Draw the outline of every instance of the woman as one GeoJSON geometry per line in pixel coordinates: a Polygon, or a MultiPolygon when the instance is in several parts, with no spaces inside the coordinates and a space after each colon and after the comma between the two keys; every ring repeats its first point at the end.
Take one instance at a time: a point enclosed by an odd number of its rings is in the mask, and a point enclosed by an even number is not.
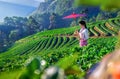
{"type": "Polygon", "coordinates": [[[79,24],[81,28],[79,32],[77,31],[74,32],[78,34],[75,35],[78,35],[79,39],[79,41],[80,47],[87,46],[87,41],[89,37],[88,31],[86,25],[85,21],[80,21],[79,24]]]}

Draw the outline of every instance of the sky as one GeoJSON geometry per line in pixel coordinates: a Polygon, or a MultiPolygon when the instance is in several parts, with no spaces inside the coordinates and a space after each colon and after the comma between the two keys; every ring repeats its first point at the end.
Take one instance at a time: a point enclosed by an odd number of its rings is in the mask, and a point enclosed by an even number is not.
{"type": "Polygon", "coordinates": [[[3,21],[6,16],[10,17],[14,16],[18,16],[25,17],[30,15],[28,14],[30,14],[39,6],[40,2],[44,2],[44,0],[0,0],[0,22],[4,22],[3,21]]]}
{"type": "Polygon", "coordinates": [[[11,3],[23,5],[35,7],[39,7],[38,6],[40,2],[44,2],[44,0],[0,0],[1,1],[11,3]]]}

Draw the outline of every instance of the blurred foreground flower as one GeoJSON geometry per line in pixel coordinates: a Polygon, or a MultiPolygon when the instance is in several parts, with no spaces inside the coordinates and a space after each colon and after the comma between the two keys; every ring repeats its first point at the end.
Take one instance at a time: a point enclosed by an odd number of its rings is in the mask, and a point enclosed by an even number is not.
{"type": "Polygon", "coordinates": [[[106,55],[100,63],[100,65],[92,72],[88,78],[89,79],[120,79],[120,50],[115,50],[113,53],[106,55]]]}
{"type": "Polygon", "coordinates": [[[64,74],[64,70],[61,69],[57,67],[52,66],[54,67],[50,67],[44,71],[44,74],[43,74],[41,79],[65,79],[64,76],[65,78],[64,74]]]}

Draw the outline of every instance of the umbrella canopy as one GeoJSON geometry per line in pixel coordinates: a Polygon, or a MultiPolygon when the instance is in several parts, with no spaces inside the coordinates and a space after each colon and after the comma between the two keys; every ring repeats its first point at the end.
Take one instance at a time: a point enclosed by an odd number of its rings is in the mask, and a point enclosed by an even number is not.
{"type": "Polygon", "coordinates": [[[72,18],[76,19],[78,17],[82,17],[87,15],[85,14],[81,14],[71,13],[73,14],[63,17],[63,19],[67,19],[72,18]]]}

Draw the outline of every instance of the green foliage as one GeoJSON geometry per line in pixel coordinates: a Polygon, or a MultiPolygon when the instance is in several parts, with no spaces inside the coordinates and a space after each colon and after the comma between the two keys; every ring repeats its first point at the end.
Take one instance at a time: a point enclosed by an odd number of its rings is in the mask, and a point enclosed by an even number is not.
{"type": "Polygon", "coordinates": [[[70,25],[71,27],[72,25],[72,27],[77,25],[76,22],[77,21],[72,21],[70,25]]]}
{"type": "Polygon", "coordinates": [[[76,59],[77,59],[77,55],[68,56],[68,57],[63,58],[62,60],[59,61],[57,64],[57,66],[58,66],[64,69],[66,69],[69,68],[70,66],[74,65],[74,62],[76,62],[76,59]],[[71,60],[70,62],[69,60],[71,60]],[[65,63],[65,65],[63,63],[65,63]],[[69,62],[68,62],[69,61],[69,62]]]}
{"type": "Polygon", "coordinates": [[[120,17],[120,10],[117,14],[117,17],[120,17]]]}
{"type": "Polygon", "coordinates": [[[21,37],[17,37],[20,35],[20,31],[18,30],[12,30],[10,34],[9,35],[10,40],[14,42],[15,41],[19,39],[21,37]]]}
{"type": "Polygon", "coordinates": [[[64,58],[60,60],[59,61],[56,65],[61,68],[64,69],[65,75],[67,75],[69,78],[70,75],[74,75],[79,76],[77,75],[82,76],[83,76],[84,72],[83,73],[82,69],[79,69],[81,68],[77,65],[76,64],[77,58],[78,60],[78,55],[77,54],[73,54],[75,55],[67,56],[64,58]],[[69,61],[69,62],[68,63],[68,61],[69,61]]]}
{"type": "MultiPolygon", "coordinates": [[[[73,43],[73,46],[68,47],[66,43],[65,44],[64,48],[58,49],[56,47],[56,50],[50,50],[49,48],[49,50],[45,52],[45,51],[40,53],[40,54],[38,53],[36,54],[41,56],[41,58],[46,60],[48,64],[47,67],[51,66],[52,65],[56,65],[63,69],[64,69],[65,73],[66,74],[68,78],[75,78],[77,79],[82,77],[80,76],[83,76],[85,72],[84,71],[88,70],[91,66],[92,65],[95,63],[99,62],[102,57],[103,56],[108,53],[109,53],[114,50],[114,47],[116,42],[116,38],[110,37],[112,38],[90,38],[88,41],[88,46],[86,46],[82,48],[76,47],[78,46],[78,42],[76,46],[76,43],[77,41],[73,43]],[[82,69],[79,69],[80,68],[82,69]]],[[[30,79],[34,77],[37,79],[39,78],[37,77],[41,77],[35,74],[34,73],[35,70],[41,68],[40,66],[42,65],[39,64],[40,60],[39,60],[35,58],[36,59],[27,59],[29,60],[28,64],[25,69],[24,71],[24,68],[22,73],[21,71],[21,77],[28,77],[26,78],[30,79]]],[[[14,68],[15,63],[16,63],[20,62],[20,64],[24,62],[17,61],[21,59],[17,57],[16,57],[15,60],[18,59],[18,60],[12,63],[10,63],[14,68]]],[[[24,57],[32,56],[35,54],[33,53],[34,54],[29,54],[28,56],[26,55],[21,58],[22,59],[25,61],[27,58],[24,57]]],[[[5,62],[5,60],[3,61],[2,59],[4,59],[4,57],[3,55],[1,61],[1,62],[5,62]]],[[[9,62],[14,61],[10,59],[12,58],[11,57],[8,58],[10,58],[9,62]]],[[[6,68],[5,66],[7,65],[5,63],[4,66],[6,68]]],[[[10,68],[8,65],[7,67],[10,68]]],[[[18,50],[20,49],[18,48],[17,48],[18,50]]],[[[12,55],[12,52],[11,53],[12,55]]],[[[13,56],[12,57],[13,59],[13,56]]]]}
{"type": "Polygon", "coordinates": [[[96,18],[96,21],[99,21],[104,19],[104,17],[102,13],[99,13],[96,18]]]}
{"type": "Polygon", "coordinates": [[[120,49],[120,31],[119,34],[117,38],[118,38],[118,40],[116,44],[116,49],[120,49]]]}
{"type": "Polygon", "coordinates": [[[0,72],[0,79],[17,79],[19,77],[17,77],[20,72],[21,74],[21,71],[19,70],[13,70],[15,71],[4,72],[0,72]]]}
{"type": "Polygon", "coordinates": [[[120,9],[120,4],[119,6],[120,1],[118,0],[75,0],[75,2],[77,5],[81,5],[94,6],[101,6],[99,7],[103,10],[109,10],[120,9]]]}
{"type": "Polygon", "coordinates": [[[41,65],[40,61],[41,63],[40,59],[36,58],[31,58],[27,60],[26,63],[26,67],[27,68],[23,69],[23,73],[22,71],[21,74],[18,79],[39,79],[40,77],[40,71],[41,65]]]}

